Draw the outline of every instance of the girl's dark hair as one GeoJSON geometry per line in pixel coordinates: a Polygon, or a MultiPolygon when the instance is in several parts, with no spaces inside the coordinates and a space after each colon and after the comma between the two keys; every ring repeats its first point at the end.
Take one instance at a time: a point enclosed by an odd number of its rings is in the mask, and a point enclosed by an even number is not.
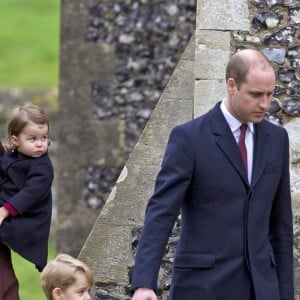
{"type": "Polygon", "coordinates": [[[1,141],[0,142],[0,159],[2,157],[5,151],[5,149],[1,141]]]}

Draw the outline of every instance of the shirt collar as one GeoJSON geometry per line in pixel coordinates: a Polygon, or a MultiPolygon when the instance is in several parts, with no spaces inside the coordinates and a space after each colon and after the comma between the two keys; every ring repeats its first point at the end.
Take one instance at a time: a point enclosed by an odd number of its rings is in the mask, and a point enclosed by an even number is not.
{"type": "MultiPolygon", "coordinates": [[[[231,131],[234,132],[239,129],[242,124],[242,123],[235,118],[228,110],[223,100],[220,107],[223,114],[227,122],[230,127],[231,131]]],[[[249,130],[250,128],[251,133],[254,133],[254,127],[253,122],[249,122],[247,123],[249,130]]]]}

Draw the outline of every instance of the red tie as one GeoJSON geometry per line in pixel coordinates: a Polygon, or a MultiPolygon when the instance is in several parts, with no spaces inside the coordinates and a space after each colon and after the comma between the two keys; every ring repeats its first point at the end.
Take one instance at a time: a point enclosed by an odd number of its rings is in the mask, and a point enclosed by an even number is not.
{"type": "Polygon", "coordinates": [[[240,128],[240,130],[241,130],[239,139],[238,144],[239,148],[246,171],[247,171],[247,150],[245,142],[246,131],[247,129],[247,124],[242,124],[240,128]]]}

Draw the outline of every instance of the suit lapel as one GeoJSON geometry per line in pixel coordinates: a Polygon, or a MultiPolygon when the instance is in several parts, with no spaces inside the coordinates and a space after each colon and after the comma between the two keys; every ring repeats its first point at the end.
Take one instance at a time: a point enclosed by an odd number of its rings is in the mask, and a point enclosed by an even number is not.
{"type": "Polygon", "coordinates": [[[271,150],[271,144],[269,136],[265,129],[264,122],[266,121],[262,121],[261,123],[255,125],[254,151],[253,156],[253,165],[252,174],[251,187],[254,187],[257,182],[259,179],[265,167],[267,161],[267,157],[269,154],[271,150]]]}
{"type": "Polygon", "coordinates": [[[229,126],[226,121],[225,117],[223,115],[219,106],[221,104],[217,104],[211,111],[211,123],[213,132],[216,137],[216,143],[220,148],[223,152],[227,158],[240,175],[246,184],[249,185],[247,176],[245,168],[236,142],[229,126]]]}

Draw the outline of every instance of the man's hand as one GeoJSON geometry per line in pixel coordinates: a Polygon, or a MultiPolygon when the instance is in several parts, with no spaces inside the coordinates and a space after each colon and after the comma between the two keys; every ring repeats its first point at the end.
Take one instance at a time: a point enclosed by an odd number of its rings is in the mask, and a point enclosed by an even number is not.
{"type": "Polygon", "coordinates": [[[152,289],[143,287],[139,287],[141,288],[136,289],[132,298],[132,300],[157,300],[157,297],[155,293],[152,289]]]}
{"type": "Polygon", "coordinates": [[[0,225],[1,225],[3,221],[7,216],[8,218],[9,212],[5,209],[7,208],[1,207],[0,208],[0,225]]]}

